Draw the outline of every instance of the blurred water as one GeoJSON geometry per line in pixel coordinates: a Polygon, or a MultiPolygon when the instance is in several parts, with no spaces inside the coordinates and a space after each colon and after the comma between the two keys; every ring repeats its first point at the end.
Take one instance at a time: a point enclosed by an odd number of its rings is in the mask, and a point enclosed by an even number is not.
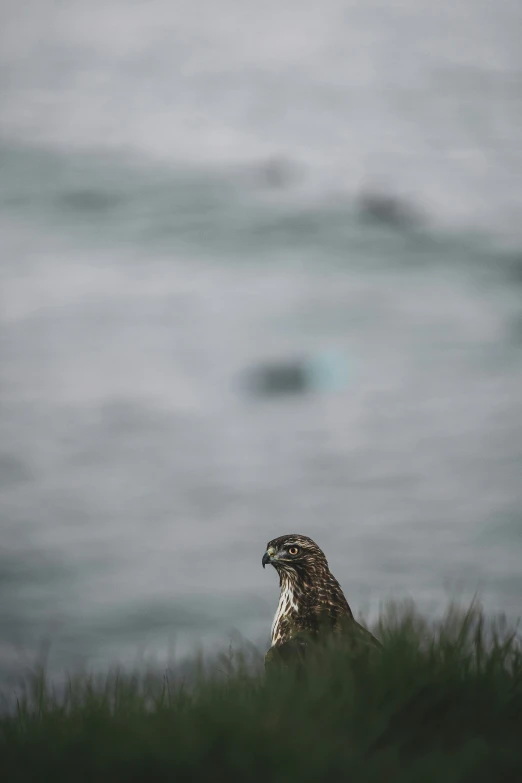
{"type": "Polygon", "coordinates": [[[520,4],[487,2],[382,4],[373,2],[182,2],[1,2],[0,47],[0,319],[0,491],[3,499],[0,550],[0,667],[4,673],[32,659],[47,636],[55,666],[133,658],[139,648],[162,654],[174,638],[181,651],[196,643],[225,642],[232,627],[254,640],[267,637],[277,597],[276,577],[259,567],[266,540],[294,529],[321,543],[353,607],[373,614],[387,597],[410,595],[432,612],[454,591],[480,592],[488,609],[518,616],[522,577],[522,403],[520,210],[522,202],[520,4]],[[259,364],[331,356],[342,363],[344,382],[328,390],[263,398],[248,396],[240,378],[259,364]],[[371,206],[380,193],[400,198],[398,216],[371,206]]]}

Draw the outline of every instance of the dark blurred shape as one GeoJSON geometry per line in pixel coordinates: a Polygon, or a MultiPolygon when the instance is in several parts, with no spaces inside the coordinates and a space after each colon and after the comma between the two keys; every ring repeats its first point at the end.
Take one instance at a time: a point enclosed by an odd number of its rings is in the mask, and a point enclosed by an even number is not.
{"type": "Polygon", "coordinates": [[[255,396],[272,396],[301,394],[309,392],[330,391],[346,386],[348,379],[348,365],[345,357],[335,352],[324,352],[308,358],[299,357],[264,362],[246,371],[243,378],[245,391],[255,396]]]}
{"type": "Polygon", "coordinates": [[[305,364],[299,360],[290,361],[264,365],[249,371],[247,378],[247,384],[250,391],[262,395],[294,394],[306,391],[308,386],[307,374],[305,364]]]}
{"type": "Polygon", "coordinates": [[[71,210],[71,211],[93,213],[105,213],[117,205],[120,199],[116,195],[99,190],[93,189],[79,189],[65,192],[58,197],[59,204],[71,210]]]}
{"type": "Polygon", "coordinates": [[[507,268],[510,279],[515,283],[522,284],[522,254],[517,253],[507,258],[507,268]]]}
{"type": "Polygon", "coordinates": [[[356,204],[357,210],[361,218],[370,222],[378,223],[402,230],[410,230],[414,228],[418,228],[422,221],[422,217],[413,206],[396,196],[375,191],[363,191],[357,199],[356,204]]]}
{"type": "Polygon", "coordinates": [[[260,165],[258,170],[260,179],[269,187],[275,189],[280,189],[292,186],[301,178],[302,173],[297,165],[293,162],[283,157],[271,157],[260,165]]]}

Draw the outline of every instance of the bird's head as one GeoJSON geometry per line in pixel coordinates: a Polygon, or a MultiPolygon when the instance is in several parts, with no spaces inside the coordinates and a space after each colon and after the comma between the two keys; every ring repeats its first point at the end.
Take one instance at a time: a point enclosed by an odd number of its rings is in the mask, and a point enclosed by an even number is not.
{"type": "Polygon", "coordinates": [[[281,579],[285,577],[292,579],[311,579],[318,570],[328,570],[328,564],[324,553],[312,539],[300,534],[287,534],[274,539],[268,542],[266,551],[262,559],[262,565],[271,564],[278,572],[281,579]]]}

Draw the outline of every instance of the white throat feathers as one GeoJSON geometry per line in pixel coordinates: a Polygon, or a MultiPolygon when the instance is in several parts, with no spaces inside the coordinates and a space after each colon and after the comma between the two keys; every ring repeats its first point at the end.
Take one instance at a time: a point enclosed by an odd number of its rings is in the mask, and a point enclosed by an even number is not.
{"type": "Polygon", "coordinates": [[[271,646],[275,646],[282,638],[282,633],[281,622],[283,618],[287,618],[292,615],[297,615],[299,610],[298,603],[296,597],[296,585],[290,579],[286,579],[281,583],[281,588],[278,606],[274,618],[271,631],[272,635],[271,646]]]}

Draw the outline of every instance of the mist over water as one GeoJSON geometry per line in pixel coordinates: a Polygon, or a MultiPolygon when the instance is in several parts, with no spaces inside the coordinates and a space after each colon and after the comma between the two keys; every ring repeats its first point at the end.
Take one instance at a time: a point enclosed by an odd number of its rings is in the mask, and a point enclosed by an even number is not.
{"type": "Polygon", "coordinates": [[[274,3],[134,2],[4,3],[0,37],[0,496],[0,671],[3,678],[33,660],[47,637],[54,667],[132,661],[141,650],[163,656],[173,642],[181,653],[196,644],[226,644],[232,628],[255,641],[267,639],[277,599],[277,576],[260,567],[266,541],[285,532],[300,531],[319,541],[354,610],[374,617],[382,601],[411,595],[429,613],[442,608],[449,596],[479,592],[488,610],[518,617],[522,584],[522,242],[519,217],[522,204],[520,6],[514,4],[405,2],[385,8],[377,2],[274,3]],[[297,366],[311,386],[254,394],[244,378],[275,366],[297,366]]]}

